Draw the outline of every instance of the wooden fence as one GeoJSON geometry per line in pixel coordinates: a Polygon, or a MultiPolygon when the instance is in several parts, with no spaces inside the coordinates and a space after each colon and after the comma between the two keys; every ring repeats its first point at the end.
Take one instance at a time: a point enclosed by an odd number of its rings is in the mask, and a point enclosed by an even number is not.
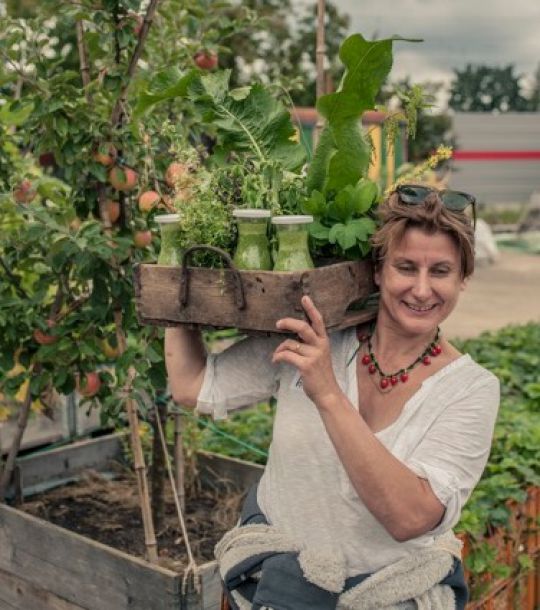
{"type": "MultiPolygon", "coordinates": [[[[496,550],[497,560],[513,567],[513,572],[509,577],[497,579],[490,573],[481,578],[476,578],[466,570],[467,581],[472,588],[481,587],[485,591],[480,599],[470,602],[467,606],[467,610],[537,610],[540,606],[540,487],[534,487],[528,490],[527,500],[522,504],[511,501],[508,505],[511,511],[510,527],[506,531],[501,528],[483,540],[496,550]],[[529,570],[519,570],[520,558],[531,561],[533,568],[529,570]]],[[[470,553],[473,542],[466,536],[461,536],[464,543],[464,561],[470,553]]]]}

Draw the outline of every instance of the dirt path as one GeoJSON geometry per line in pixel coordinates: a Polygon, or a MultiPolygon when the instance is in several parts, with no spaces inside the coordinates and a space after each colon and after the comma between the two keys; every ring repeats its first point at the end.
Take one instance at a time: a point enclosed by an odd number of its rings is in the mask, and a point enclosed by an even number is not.
{"type": "Polygon", "coordinates": [[[492,265],[478,267],[461,297],[457,307],[442,327],[448,337],[470,338],[486,330],[495,330],[509,324],[521,324],[531,321],[540,321],[540,256],[535,256],[512,252],[502,251],[498,261],[492,265]]]}

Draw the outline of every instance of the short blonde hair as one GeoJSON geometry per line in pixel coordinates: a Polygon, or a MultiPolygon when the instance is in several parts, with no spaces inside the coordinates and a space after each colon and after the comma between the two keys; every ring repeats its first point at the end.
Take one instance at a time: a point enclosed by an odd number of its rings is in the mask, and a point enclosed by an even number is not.
{"type": "Polygon", "coordinates": [[[422,204],[407,204],[402,202],[398,193],[394,191],[379,207],[378,214],[380,221],[380,226],[371,239],[374,260],[376,265],[382,262],[393,245],[399,243],[409,228],[417,228],[428,234],[440,232],[447,234],[457,246],[461,257],[461,278],[469,277],[474,272],[474,231],[470,218],[463,212],[459,212],[448,209],[442,202],[435,190],[429,194],[422,204]]]}

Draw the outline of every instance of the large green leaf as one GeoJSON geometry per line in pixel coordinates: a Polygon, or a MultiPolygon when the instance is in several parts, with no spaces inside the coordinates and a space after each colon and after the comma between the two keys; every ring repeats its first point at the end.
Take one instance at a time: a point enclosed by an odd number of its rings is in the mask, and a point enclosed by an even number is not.
{"type": "Polygon", "coordinates": [[[370,147],[362,131],[360,122],[363,112],[374,108],[376,95],[390,72],[392,64],[392,45],[395,40],[408,40],[397,36],[384,40],[367,41],[359,34],[354,34],[344,41],[340,49],[340,58],[347,69],[337,92],[319,97],[316,108],[326,120],[307,178],[308,192],[315,189],[322,192],[337,191],[349,184],[354,185],[362,177],[367,175],[370,159],[370,147]]]}
{"type": "Polygon", "coordinates": [[[199,105],[214,127],[219,129],[221,148],[227,151],[246,152],[251,153],[258,161],[277,161],[286,169],[294,171],[301,167],[305,159],[305,152],[303,146],[294,140],[295,132],[289,112],[280,102],[275,99],[263,85],[257,83],[250,88],[244,88],[230,91],[228,87],[230,75],[230,70],[204,75],[193,87],[192,99],[199,105]]]}
{"type": "Polygon", "coordinates": [[[133,118],[137,119],[144,115],[151,107],[160,102],[168,100],[177,97],[182,97],[186,96],[189,88],[198,75],[198,71],[194,69],[182,74],[177,68],[169,68],[156,74],[146,86],[144,91],[140,92],[133,114],[133,118]]]}

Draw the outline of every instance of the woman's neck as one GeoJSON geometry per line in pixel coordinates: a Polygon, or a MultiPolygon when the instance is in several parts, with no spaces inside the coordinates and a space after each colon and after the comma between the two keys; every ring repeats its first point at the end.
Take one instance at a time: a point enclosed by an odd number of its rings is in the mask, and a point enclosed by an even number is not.
{"type": "Polygon", "coordinates": [[[417,357],[419,353],[426,349],[426,346],[434,340],[437,331],[436,327],[423,334],[413,334],[405,332],[404,330],[388,322],[378,320],[372,338],[372,345],[377,357],[379,361],[396,362],[401,362],[401,360],[409,360],[413,357],[417,357]]]}

